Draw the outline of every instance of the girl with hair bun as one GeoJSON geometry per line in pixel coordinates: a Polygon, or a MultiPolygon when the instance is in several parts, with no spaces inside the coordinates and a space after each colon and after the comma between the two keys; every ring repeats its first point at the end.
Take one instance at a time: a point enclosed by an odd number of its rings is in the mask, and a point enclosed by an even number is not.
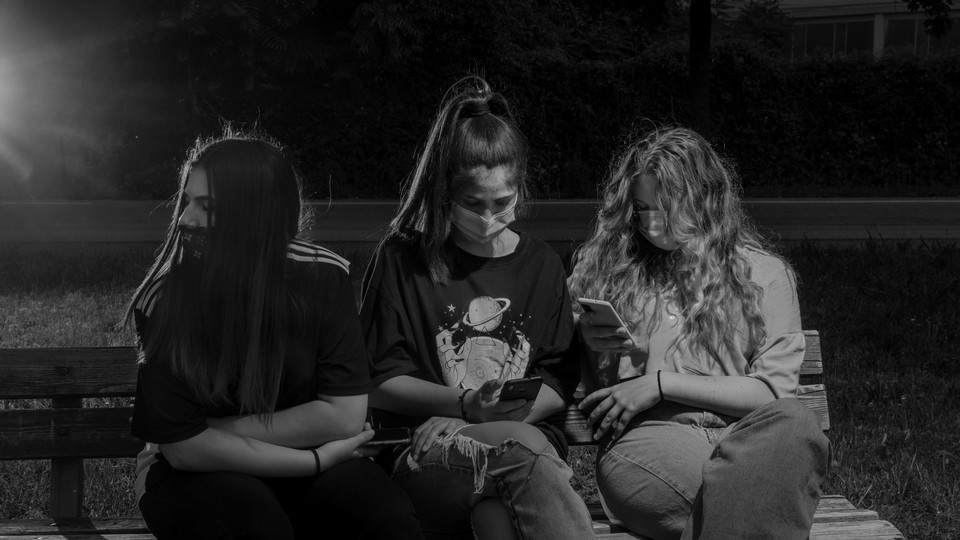
{"type": "Polygon", "coordinates": [[[601,443],[597,461],[597,483],[608,516],[647,538],[804,538],[808,536],[830,460],[829,444],[814,413],[795,400],[804,346],[794,273],[787,262],[771,252],[749,223],[741,207],[735,173],[700,135],[688,129],[667,127],[629,145],[615,162],[605,186],[593,236],[576,252],[569,284],[572,296],[608,300],[620,314],[627,327],[594,326],[591,313],[579,315],[578,328],[588,348],[594,391],[580,404],[601,443]]]}
{"type": "Polygon", "coordinates": [[[228,131],[223,137],[197,143],[183,165],[172,222],[162,249],[129,305],[125,321],[134,323],[141,355],[131,432],[147,443],[137,459],[136,489],[139,507],[148,526],[158,539],[248,539],[341,538],[422,539],[414,510],[404,493],[367,457],[375,452],[364,445],[374,434],[364,423],[371,380],[346,259],[299,237],[304,218],[299,179],[277,145],[262,138],[228,131]]]}
{"type": "Polygon", "coordinates": [[[370,394],[375,420],[386,426],[409,426],[415,430],[411,446],[398,454],[382,454],[390,471],[411,497],[427,538],[574,539],[593,538],[592,523],[581,499],[571,487],[564,435],[542,420],[566,407],[579,380],[578,357],[573,353],[574,331],[564,271],[558,256],[544,242],[509,228],[522,211],[526,188],[527,147],[504,98],[479,78],[469,78],[454,86],[444,99],[402,198],[401,205],[364,276],[361,321],[366,335],[375,390],[370,394]],[[498,399],[505,381],[533,376],[543,379],[534,399],[498,399]]]}

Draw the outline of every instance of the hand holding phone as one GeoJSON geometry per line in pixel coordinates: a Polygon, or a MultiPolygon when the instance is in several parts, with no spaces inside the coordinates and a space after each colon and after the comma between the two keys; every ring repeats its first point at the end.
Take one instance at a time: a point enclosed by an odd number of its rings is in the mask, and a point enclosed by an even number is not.
{"type": "Polygon", "coordinates": [[[536,376],[527,378],[509,380],[504,383],[499,396],[499,401],[504,401],[520,399],[535,400],[538,394],[543,381],[542,377],[536,376]]]}
{"type": "Polygon", "coordinates": [[[585,298],[579,298],[578,301],[585,313],[590,313],[590,323],[594,326],[626,327],[626,324],[611,304],[607,301],[585,298]]]}

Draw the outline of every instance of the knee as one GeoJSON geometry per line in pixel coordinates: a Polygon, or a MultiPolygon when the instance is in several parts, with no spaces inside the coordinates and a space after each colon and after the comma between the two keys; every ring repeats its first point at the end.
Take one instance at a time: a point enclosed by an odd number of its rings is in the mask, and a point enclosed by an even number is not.
{"type": "Polygon", "coordinates": [[[539,429],[531,425],[519,422],[490,422],[471,425],[460,431],[461,434],[489,446],[499,446],[510,440],[516,441],[536,453],[549,452],[553,453],[553,449],[546,437],[539,429]]]}
{"type": "Polygon", "coordinates": [[[817,461],[829,465],[830,456],[830,445],[829,440],[821,430],[819,415],[801,403],[798,399],[788,398],[782,398],[769,403],[760,410],[763,416],[770,421],[770,436],[766,440],[782,445],[787,445],[793,449],[806,448],[817,461]]]}
{"type": "Polygon", "coordinates": [[[634,468],[630,470],[615,466],[611,468],[597,468],[597,486],[605,513],[614,521],[634,532],[650,538],[677,538],[682,533],[686,520],[692,509],[695,492],[688,492],[686,488],[641,468],[634,468]]]}
{"type": "Polygon", "coordinates": [[[795,437],[801,437],[816,440],[824,438],[820,424],[819,415],[801,403],[798,399],[790,398],[781,398],[768,403],[765,407],[776,420],[777,427],[795,437]]]}

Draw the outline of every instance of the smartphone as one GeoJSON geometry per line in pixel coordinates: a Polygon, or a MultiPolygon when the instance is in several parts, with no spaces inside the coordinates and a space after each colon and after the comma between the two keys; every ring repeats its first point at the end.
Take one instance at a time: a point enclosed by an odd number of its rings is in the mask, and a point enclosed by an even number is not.
{"type": "Polygon", "coordinates": [[[374,435],[372,439],[362,446],[392,446],[409,445],[411,442],[411,435],[409,427],[401,427],[397,428],[383,428],[374,430],[374,435]]]}
{"type": "Polygon", "coordinates": [[[535,400],[538,394],[543,381],[541,376],[529,377],[531,378],[515,379],[509,380],[504,383],[499,396],[499,401],[504,401],[520,399],[535,400]]]}
{"type": "Polygon", "coordinates": [[[606,301],[586,298],[579,298],[578,301],[585,313],[591,313],[591,321],[594,326],[627,327],[624,321],[610,303],[606,301]]]}

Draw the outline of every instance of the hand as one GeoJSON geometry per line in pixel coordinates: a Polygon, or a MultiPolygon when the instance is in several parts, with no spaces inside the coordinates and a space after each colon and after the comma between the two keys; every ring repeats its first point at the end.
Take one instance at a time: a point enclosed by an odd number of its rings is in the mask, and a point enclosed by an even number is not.
{"type": "Polygon", "coordinates": [[[432,417],[416,429],[411,438],[411,454],[415,460],[419,460],[422,456],[428,450],[436,443],[437,439],[451,433],[468,422],[458,418],[440,417],[432,417]]]}
{"type": "Polygon", "coordinates": [[[363,431],[352,437],[331,441],[316,448],[321,459],[321,470],[326,470],[340,463],[353,459],[368,457],[373,456],[379,453],[380,449],[362,446],[372,439],[374,432],[369,423],[365,423],[363,431]]]}
{"type": "Polygon", "coordinates": [[[613,439],[619,438],[631,420],[635,415],[656,405],[660,400],[660,393],[655,372],[596,391],[584,399],[579,406],[580,410],[585,410],[597,404],[587,419],[588,423],[595,427],[594,440],[600,439],[612,425],[614,428],[613,439]]]}
{"type": "Polygon", "coordinates": [[[596,326],[592,325],[592,316],[589,312],[580,315],[577,321],[577,327],[585,342],[590,349],[601,353],[606,352],[620,354],[626,354],[637,351],[647,351],[649,344],[648,338],[638,334],[631,334],[626,327],[596,326]]]}
{"type": "Polygon", "coordinates": [[[468,419],[479,423],[494,421],[522,421],[529,416],[533,409],[536,400],[519,399],[504,401],[499,401],[499,391],[503,385],[504,381],[498,379],[486,381],[478,390],[470,390],[464,398],[464,404],[468,419]]]}

